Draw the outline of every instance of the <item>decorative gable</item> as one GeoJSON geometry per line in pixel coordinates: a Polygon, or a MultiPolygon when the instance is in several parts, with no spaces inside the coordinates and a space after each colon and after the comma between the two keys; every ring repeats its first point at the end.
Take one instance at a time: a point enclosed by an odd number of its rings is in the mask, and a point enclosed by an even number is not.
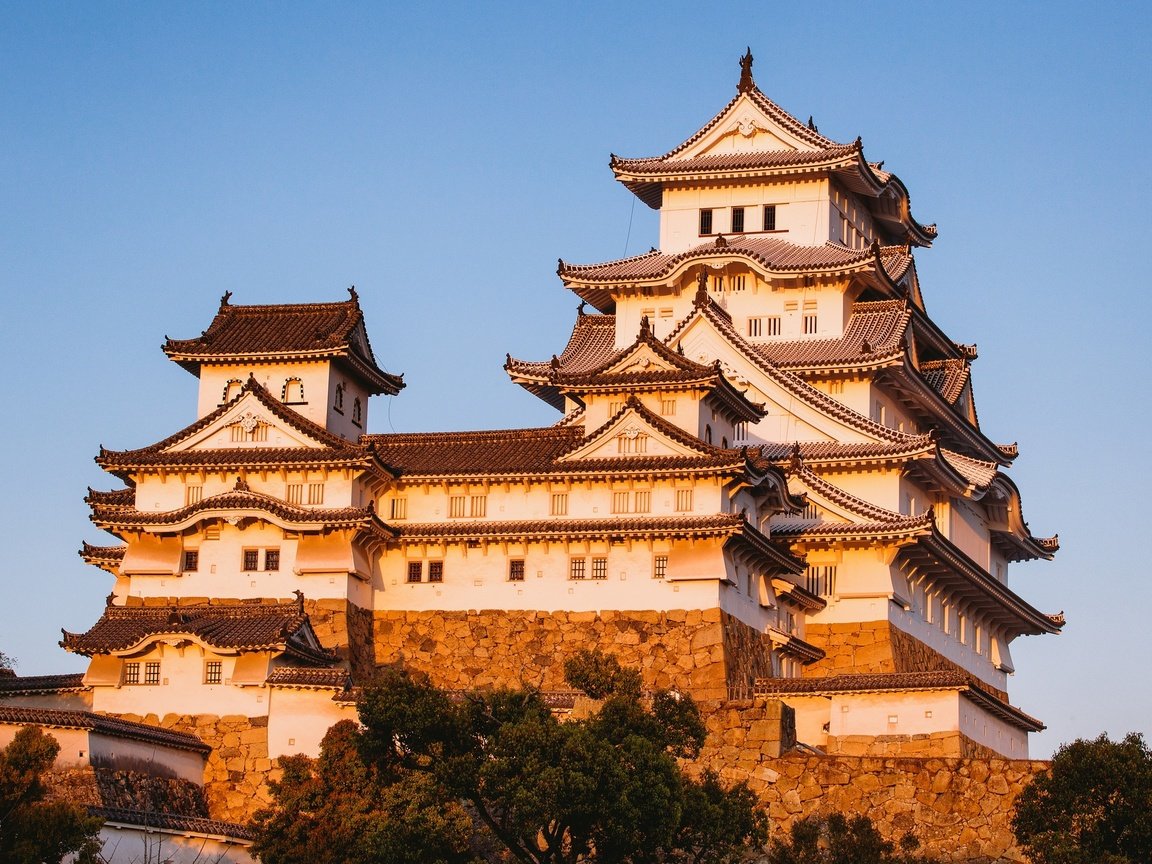
{"type": "Polygon", "coordinates": [[[571,451],[560,457],[558,461],[567,462],[594,459],[607,459],[636,456],[659,457],[695,457],[715,455],[715,449],[693,439],[678,429],[654,417],[633,397],[603,426],[592,433],[571,451]]]}

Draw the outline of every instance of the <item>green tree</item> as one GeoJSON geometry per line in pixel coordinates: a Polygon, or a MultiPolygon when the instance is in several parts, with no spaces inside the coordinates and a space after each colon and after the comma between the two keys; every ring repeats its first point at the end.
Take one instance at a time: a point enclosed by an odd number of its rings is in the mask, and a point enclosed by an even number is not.
{"type": "Polygon", "coordinates": [[[1152,754],[1139,733],[1132,733],[1115,743],[1104,734],[1092,741],[1080,739],[1059,747],[1048,769],[1037,775],[1016,800],[1012,826],[1018,841],[1035,864],[1144,864],[1152,860],[1152,754]]]}
{"type": "Polygon", "coordinates": [[[811,816],[794,823],[788,840],[774,842],[768,856],[768,864],[932,864],[933,859],[918,855],[919,842],[913,835],[907,835],[897,844],[883,838],[870,819],[862,815],[848,817],[837,812],[826,816],[811,816]]]}
{"type": "Polygon", "coordinates": [[[51,768],[61,747],[56,740],[36,727],[23,727],[18,731],[9,745],[0,752],[0,860],[8,864],[41,864],[45,862],[58,862],[67,855],[74,853],[81,864],[96,862],[101,846],[97,837],[103,821],[88,816],[83,807],[64,801],[47,801],[42,775],[51,768]]]}
{"type": "Polygon", "coordinates": [[[464,800],[491,834],[515,860],[536,864],[693,862],[711,864],[740,860],[764,842],[767,821],[746,786],[724,789],[713,774],[694,781],[685,775],[675,758],[695,755],[704,741],[704,727],[695,704],[688,697],[666,692],[655,694],[650,707],[642,701],[638,675],[601,654],[586,652],[567,665],[569,682],[604,700],[599,710],[586,719],[559,722],[535,691],[495,691],[456,700],[430,686],[426,680],[400,670],[387,670],[377,685],[367,690],[360,704],[367,760],[387,771],[397,765],[432,776],[451,799],[464,800]]]}
{"type": "Polygon", "coordinates": [[[302,756],[281,757],[282,780],[270,784],[273,806],[256,814],[253,825],[258,834],[253,850],[265,864],[457,864],[476,860],[468,848],[473,822],[458,804],[446,802],[432,777],[388,765],[383,770],[361,759],[361,734],[356,723],[346,719],[332,727],[323,739],[318,760],[302,756]]]}

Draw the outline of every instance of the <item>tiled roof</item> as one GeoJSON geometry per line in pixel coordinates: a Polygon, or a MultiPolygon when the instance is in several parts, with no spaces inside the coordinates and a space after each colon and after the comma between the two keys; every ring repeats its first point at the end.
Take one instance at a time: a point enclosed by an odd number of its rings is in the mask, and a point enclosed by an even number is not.
{"type": "Polygon", "coordinates": [[[163,830],[179,833],[186,833],[225,837],[231,840],[253,841],[256,835],[253,829],[246,825],[192,816],[187,816],[163,812],[134,810],[93,806],[88,806],[88,812],[108,823],[163,830]]]}
{"type": "Polygon", "coordinates": [[[127,549],[127,545],[109,546],[95,546],[83,541],[82,547],[78,553],[84,560],[90,563],[115,564],[122,562],[127,549]]]}
{"type": "Polygon", "coordinates": [[[106,735],[159,744],[165,746],[205,753],[211,752],[211,747],[193,734],[174,731],[91,712],[8,706],[0,702],[0,722],[16,724],[63,728],[85,729],[106,735]]]}
{"type": "Polygon", "coordinates": [[[282,603],[210,604],[179,606],[108,606],[101,617],[90,630],[82,634],[65,633],[60,645],[70,651],[88,656],[132,649],[153,637],[170,634],[194,637],[213,648],[224,649],[286,651],[310,663],[325,664],[333,661],[335,653],[314,646],[315,640],[308,617],[299,601],[282,603]]]}
{"type": "Polygon", "coordinates": [[[358,527],[381,534],[388,534],[388,527],[377,518],[372,507],[320,508],[291,505],[277,498],[249,490],[239,482],[235,490],[207,497],[194,504],[170,511],[144,511],[132,508],[93,506],[91,520],[104,529],[115,530],[146,526],[175,526],[196,520],[204,514],[211,514],[223,511],[258,511],[278,518],[287,523],[315,525],[330,527],[358,527]]]}
{"type": "Polygon", "coordinates": [[[37,676],[0,676],[0,696],[26,695],[87,689],[83,679],[85,673],[69,673],[37,676]]]}
{"type": "MultiPolygon", "coordinates": [[[[596,315],[580,314],[574,326],[566,347],[556,359],[559,368],[570,374],[580,374],[599,367],[622,353],[615,348],[615,317],[611,315],[596,315]]],[[[535,379],[535,382],[521,382],[528,389],[558,409],[564,410],[564,398],[556,387],[545,383],[555,366],[549,361],[536,362],[517,360],[508,355],[505,368],[513,379],[524,377],[535,379]]]]}
{"type": "Polygon", "coordinates": [[[973,458],[945,449],[941,449],[941,455],[950,467],[966,479],[970,484],[979,489],[986,488],[995,479],[998,469],[997,463],[973,458]]]}
{"type": "Polygon", "coordinates": [[[271,686],[277,686],[297,688],[312,688],[346,690],[350,685],[352,679],[348,670],[336,668],[294,667],[282,666],[274,669],[267,678],[267,683],[271,686]]]}
{"type": "Polygon", "coordinates": [[[108,508],[118,507],[127,508],[135,508],[135,488],[131,487],[108,491],[93,490],[90,486],[84,502],[93,505],[99,505],[108,508]]]}
{"type": "MultiPolygon", "coordinates": [[[[251,376],[236,397],[187,427],[147,447],[123,451],[108,450],[101,447],[96,463],[112,473],[122,473],[134,468],[185,464],[191,467],[201,464],[213,466],[230,465],[230,459],[261,460],[257,452],[266,448],[221,448],[212,450],[168,452],[198,433],[210,427],[227,414],[247,393],[251,393],[270,414],[318,443],[318,448],[267,448],[268,452],[288,453],[291,449],[298,450],[300,461],[328,462],[354,459],[367,460],[372,457],[369,451],[353,442],[347,441],[285,406],[251,376]]],[[[114,493],[93,493],[97,495],[106,495],[114,493]]]]}
{"type": "Polygon", "coordinates": [[[957,670],[940,670],[924,672],[851,674],[823,677],[779,679],[757,679],[755,692],[760,695],[818,695],[857,692],[889,692],[950,689],[958,691],[971,701],[1015,726],[1026,731],[1040,731],[1045,728],[1043,723],[1004,701],[986,689],[972,676],[957,670]]]}
{"type": "Polygon", "coordinates": [[[846,364],[857,365],[900,354],[903,350],[906,331],[912,315],[905,301],[900,300],[855,303],[842,337],[833,339],[751,342],[753,348],[768,361],[785,368],[804,368],[846,364]]]}
{"type": "Polygon", "coordinates": [[[679,158],[658,157],[642,158],[614,158],[609,165],[617,173],[644,176],[661,176],[706,173],[744,172],[759,169],[814,167],[828,167],[855,160],[859,149],[854,143],[811,150],[770,150],[708,154],[679,158]]]}
{"type": "Polygon", "coordinates": [[[431,523],[398,523],[400,538],[408,541],[442,538],[512,539],[522,537],[544,538],[591,537],[602,539],[609,536],[645,536],[649,534],[674,535],[725,535],[740,531],[746,523],[740,513],[723,514],[694,515],[614,517],[591,519],[546,518],[533,520],[459,520],[431,523]]]}
{"type": "Polygon", "coordinates": [[[110,471],[122,471],[130,469],[185,468],[231,468],[235,469],[273,465],[310,466],[327,466],[365,463],[372,457],[361,448],[351,445],[343,448],[224,448],[207,450],[153,451],[103,452],[100,458],[101,466],[110,471]]]}
{"type": "Polygon", "coordinates": [[[922,375],[928,385],[950,404],[954,404],[960,396],[970,377],[970,365],[968,361],[963,359],[949,359],[945,360],[922,362],[919,367],[922,375]]]}
{"type": "Polygon", "coordinates": [[[881,459],[895,459],[928,453],[935,449],[935,440],[931,434],[909,436],[906,440],[895,441],[861,442],[818,441],[810,442],[777,442],[761,445],[762,456],[774,462],[790,461],[797,449],[804,463],[841,462],[881,459]]]}
{"type": "Polygon", "coordinates": [[[329,303],[232,306],[229,301],[230,294],[226,294],[214,319],[200,337],[186,340],[167,339],[163,347],[166,354],[193,372],[204,362],[228,362],[246,359],[281,358],[341,358],[361,372],[376,392],[397,393],[404,385],[401,376],[392,375],[378,368],[363,326],[363,315],[354,290],[348,301],[329,303]]]}
{"type": "Polygon", "coordinates": [[[667,254],[654,250],[644,255],[619,260],[587,265],[574,265],[561,261],[558,273],[566,282],[616,284],[661,279],[669,275],[683,262],[742,253],[769,271],[803,273],[822,270],[837,271],[873,264],[877,255],[874,249],[852,250],[838,244],[826,243],[820,246],[801,246],[779,238],[734,234],[716,238],[724,242],[712,241],[677,254],[667,254]]]}

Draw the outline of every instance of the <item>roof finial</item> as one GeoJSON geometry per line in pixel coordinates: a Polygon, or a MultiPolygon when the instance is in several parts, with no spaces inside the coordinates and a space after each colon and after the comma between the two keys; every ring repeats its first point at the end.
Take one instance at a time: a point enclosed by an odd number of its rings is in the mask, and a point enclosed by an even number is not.
{"type": "Polygon", "coordinates": [[[813,115],[810,115],[808,119],[807,125],[810,130],[814,132],[819,133],[818,126],[815,124],[813,115]]]}
{"type": "Polygon", "coordinates": [[[646,314],[642,316],[640,323],[640,338],[646,338],[651,334],[649,317],[646,314]]]}
{"type": "Polygon", "coordinates": [[[702,308],[707,306],[711,302],[708,293],[707,284],[708,278],[706,269],[702,268],[697,278],[697,290],[694,299],[694,305],[702,308]]]}
{"type": "Polygon", "coordinates": [[[746,50],[746,54],[740,59],[741,74],[738,86],[738,93],[745,93],[749,92],[755,88],[752,72],[753,57],[749,46],[746,50]]]}
{"type": "Polygon", "coordinates": [[[233,293],[229,290],[225,291],[221,298],[220,307],[223,308],[229,305],[229,301],[233,293]]]}
{"type": "Polygon", "coordinates": [[[358,302],[358,294],[356,290],[355,285],[351,285],[348,289],[349,294],[350,298],[353,302],[358,302]]]}
{"type": "Polygon", "coordinates": [[[585,315],[586,301],[582,300],[579,305],[577,309],[578,317],[583,318],[585,315]]]}
{"type": "Polygon", "coordinates": [[[301,612],[305,611],[304,610],[304,595],[301,589],[295,589],[292,593],[295,595],[297,602],[298,607],[301,612]]]}

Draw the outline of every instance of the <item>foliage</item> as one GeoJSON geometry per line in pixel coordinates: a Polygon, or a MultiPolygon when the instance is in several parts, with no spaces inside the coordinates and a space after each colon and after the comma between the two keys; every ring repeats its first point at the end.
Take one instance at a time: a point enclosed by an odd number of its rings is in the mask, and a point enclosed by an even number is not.
{"type": "Polygon", "coordinates": [[[0,860],[9,864],[40,864],[44,862],[58,862],[68,854],[76,853],[75,861],[85,864],[97,861],[100,844],[97,837],[103,821],[88,816],[83,807],[67,802],[45,800],[46,790],[41,778],[52,766],[60,749],[56,740],[36,727],[23,727],[18,731],[9,745],[0,752],[0,860]]]}
{"type": "Polygon", "coordinates": [[[725,790],[713,774],[696,781],[684,775],[675,757],[697,753],[704,740],[704,726],[691,699],[672,693],[656,694],[649,709],[642,702],[638,675],[603,655],[587,652],[568,664],[569,682],[605,699],[600,709],[587,719],[559,722],[535,691],[497,691],[454,700],[408,672],[389,669],[359,704],[367,762],[386,772],[402,768],[433,777],[450,800],[464,800],[491,834],[513,859],[536,864],[694,862],[712,864],[740,860],[765,839],[766,820],[746,786],[725,790]]]}
{"type": "Polygon", "coordinates": [[[282,780],[269,784],[274,805],[257,813],[253,825],[258,834],[253,850],[264,864],[461,864],[474,860],[467,845],[473,829],[470,817],[457,805],[444,802],[434,781],[427,775],[367,764],[360,756],[361,734],[355,723],[347,719],[332,727],[323,740],[318,760],[302,756],[281,757],[282,780]]]}
{"type": "Polygon", "coordinates": [[[0,650],[0,669],[6,669],[11,670],[15,668],[17,660],[4,652],[0,650]]]}
{"type": "Polygon", "coordinates": [[[1035,864],[1122,864],[1152,861],[1152,754],[1141,735],[1133,732],[1117,743],[1103,735],[1092,741],[1080,739],[1060,747],[1047,770],[1037,775],[1016,800],[1013,828],[1019,842],[1035,864]]]}
{"type": "Polygon", "coordinates": [[[811,816],[793,823],[789,840],[774,842],[768,856],[768,864],[930,864],[934,860],[915,854],[920,844],[914,836],[907,835],[901,839],[899,846],[883,838],[868,817],[861,815],[849,817],[835,812],[825,817],[811,816]]]}

